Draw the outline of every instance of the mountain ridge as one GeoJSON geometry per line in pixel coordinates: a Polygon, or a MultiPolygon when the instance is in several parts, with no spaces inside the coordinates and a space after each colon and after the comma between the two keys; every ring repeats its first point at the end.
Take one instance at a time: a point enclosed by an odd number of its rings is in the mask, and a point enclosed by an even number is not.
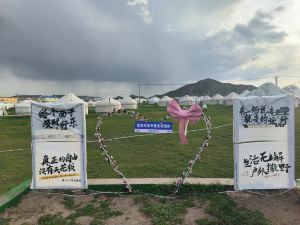
{"type": "Polygon", "coordinates": [[[252,85],[235,84],[229,83],[223,83],[214,79],[206,78],[207,79],[200,80],[194,83],[188,84],[181,87],[172,91],[170,91],[162,95],[162,96],[166,95],[170,97],[181,97],[185,95],[196,96],[203,96],[207,95],[212,96],[216,94],[220,94],[224,96],[228,95],[231,92],[235,92],[239,94],[245,90],[249,90],[250,91],[256,89],[256,87],[252,85]]]}

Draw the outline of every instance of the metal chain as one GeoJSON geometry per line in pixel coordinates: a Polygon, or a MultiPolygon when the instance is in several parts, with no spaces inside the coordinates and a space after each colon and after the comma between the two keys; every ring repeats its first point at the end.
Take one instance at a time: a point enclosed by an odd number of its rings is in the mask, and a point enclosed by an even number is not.
{"type": "MultiPolygon", "coordinates": [[[[101,126],[105,118],[110,117],[117,114],[122,115],[130,115],[137,120],[142,121],[149,121],[143,115],[135,111],[126,111],[125,109],[121,109],[117,110],[115,109],[110,113],[103,113],[101,116],[97,117],[97,122],[95,130],[95,135],[99,144],[100,150],[102,151],[102,155],[106,158],[104,159],[109,162],[112,168],[121,178],[128,192],[131,193],[133,192],[133,188],[129,183],[118,165],[116,160],[113,157],[107,150],[107,147],[102,136],[101,131],[101,126]]],[[[211,137],[210,134],[212,126],[211,121],[210,123],[210,118],[203,114],[204,119],[206,126],[207,131],[207,135],[204,140],[200,148],[199,152],[195,155],[194,159],[189,161],[189,165],[186,170],[182,175],[181,179],[175,182],[175,188],[173,192],[172,196],[176,195],[180,188],[184,183],[187,177],[192,173],[192,169],[195,163],[201,158],[200,155],[204,148],[208,146],[208,141],[211,137]]],[[[159,121],[163,122],[165,121],[170,117],[167,115],[159,121]]]]}
{"type": "Polygon", "coordinates": [[[199,147],[199,151],[198,151],[193,159],[189,161],[187,169],[182,173],[182,177],[180,179],[176,181],[174,185],[175,185],[174,192],[173,190],[172,196],[176,195],[181,187],[184,185],[185,181],[192,172],[193,167],[196,162],[201,159],[201,154],[205,147],[208,147],[208,142],[210,138],[211,140],[211,132],[212,124],[210,120],[210,117],[207,117],[204,113],[203,116],[205,123],[207,132],[207,136],[204,138],[203,142],[199,147]]]}

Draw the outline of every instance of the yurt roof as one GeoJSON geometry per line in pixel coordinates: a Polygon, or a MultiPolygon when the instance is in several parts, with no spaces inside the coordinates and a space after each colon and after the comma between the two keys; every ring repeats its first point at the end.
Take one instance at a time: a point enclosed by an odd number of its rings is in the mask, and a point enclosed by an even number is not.
{"type": "Polygon", "coordinates": [[[86,103],[86,102],[79,98],[74,94],[72,93],[70,93],[66,95],[59,99],[58,102],[68,102],[72,101],[70,102],[81,103],[86,103]]]}
{"type": "Polygon", "coordinates": [[[239,95],[237,93],[233,92],[230,93],[224,98],[229,99],[233,99],[238,97],[239,95]]]}
{"type": "Polygon", "coordinates": [[[280,88],[274,84],[269,82],[263,84],[256,89],[253,90],[246,95],[246,97],[251,96],[271,96],[278,95],[289,94],[288,92],[280,88]]]}
{"type": "Polygon", "coordinates": [[[251,92],[248,90],[244,90],[243,92],[239,94],[240,97],[244,97],[249,93],[251,92]]]}
{"type": "Polygon", "coordinates": [[[287,86],[282,89],[289,91],[296,90],[300,90],[296,85],[289,85],[287,86]]]}
{"type": "Polygon", "coordinates": [[[193,98],[187,95],[185,97],[184,95],[181,99],[180,97],[180,101],[195,101],[193,98]]]}
{"type": "Polygon", "coordinates": [[[212,98],[216,100],[222,99],[223,97],[223,96],[219,94],[215,94],[212,98]]]}
{"type": "Polygon", "coordinates": [[[148,99],[150,100],[154,100],[158,101],[160,99],[158,97],[154,96],[148,99]]]}
{"type": "Polygon", "coordinates": [[[203,96],[203,100],[211,100],[211,97],[207,95],[208,96],[203,96]]]}
{"type": "Polygon", "coordinates": [[[164,96],[159,100],[163,102],[166,101],[171,101],[173,99],[168,96],[164,96]]]}
{"type": "Polygon", "coordinates": [[[95,101],[96,106],[101,105],[121,105],[120,101],[116,100],[109,96],[107,97],[106,97],[96,102],[95,101]]]}
{"type": "Polygon", "coordinates": [[[283,89],[291,93],[297,97],[298,98],[300,98],[300,89],[295,85],[289,85],[283,88],[283,89]]]}
{"type": "Polygon", "coordinates": [[[18,102],[16,103],[16,107],[30,107],[31,105],[31,103],[35,102],[31,100],[23,100],[25,101],[18,102]]]}
{"type": "Polygon", "coordinates": [[[137,104],[137,101],[129,97],[124,97],[123,99],[117,100],[124,104],[137,104]]]}

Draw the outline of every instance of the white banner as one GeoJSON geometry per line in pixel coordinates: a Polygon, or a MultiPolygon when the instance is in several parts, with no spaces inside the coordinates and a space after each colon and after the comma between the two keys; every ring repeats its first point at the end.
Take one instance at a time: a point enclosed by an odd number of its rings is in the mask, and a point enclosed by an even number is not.
{"type": "Polygon", "coordinates": [[[31,188],[36,189],[87,189],[86,156],[86,134],[84,105],[81,103],[77,104],[71,103],[33,103],[31,111],[32,141],[32,168],[33,172],[31,188]]]}
{"type": "Polygon", "coordinates": [[[251,97],[240,97],[235,101],[233,114],[234,118],[234,167],[235,190],[250,189],[269,189],[290,188],[295,186],[294,175],[294,160],[295,156],[294,135],[294,100],[292,96],[284,95],[279,96],[251,97]]]}

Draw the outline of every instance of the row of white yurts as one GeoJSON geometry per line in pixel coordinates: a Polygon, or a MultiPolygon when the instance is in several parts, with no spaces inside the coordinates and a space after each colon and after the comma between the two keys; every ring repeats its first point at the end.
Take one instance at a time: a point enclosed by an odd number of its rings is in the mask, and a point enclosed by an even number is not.
{"type": "MultiPolygon", "coordinates": [[[[211,105],[219,104],[224,105],[233,105],[234,100],[238,97],[257,96],[269,96],[287,94],[294,95],[295,99],[295,107],[298,107],[298,103],[300,100],[300,90],[297,86],[293,85],[289,85],[282,89],[272,83],[265,83],[250,92],[251,91],[246,90],[239,94],[232,92],[225,96],[220,95],[222,94],[216,94],[212,97],[208,96],[199,96],[201,97],[187,95],[176,99],[179,99],[179,104],[182,106],[189,106],[196,103],[211,105]]],[[[129,97],[126,97],[118,101],[110,97],[109,96],[95,102],[91,101],[86,102],[79,98],[75,95],[73,93],[69,93],[63,97],[58,100],[58,102],[67,102],[84,103],[85,109],[86,114],[88,114],[88,107],[95,107],[95,112],[111,112],[114,108],[119,109],[122,107],[126,109],[137,109],[138,101],[135,100],[129,97]]],[[[31,111],[31,106],[32,100],[23,100],[25,101],[15,103],[15,110],[17,115],[30,115],[31,111]]],[[[165,96],[161,98],[154,96],[148,99],[148,104],[156,104],[162,107],[166,107],[172,98],[165,96]]],[[[13,106],[4,103],[0,103],[0,116],[5,115],[7,109],[13,106]]],[[[144,102],[142,99],[139,101],[144,102]]]]}
{"type": "Polygon", "coordinates": [[[7,114],[7,110],[12,108],[16,106],[15,105],[11,103],[1,102],[0,103],[0,116],[8,115],[7,114]]]}
{"type": "MultiPolygon", "coordinates": [[[[279,87],[272,83],[268,82],[263,84],[256,89],[252,90],[253,91],[245,90],[239,94],[232,92],[225,96],[223,96],[220,94],[216,94],[212,97],[208,96],[190,96],[186,95],[182,97],[176,99],[179,99],[179,104],[182,106],[188,106],[194,103],[198,103],[204,105],[204,104],[211,105],[233,105],[233,101],[239,97],[256,96],[269,96],[280,95],[285,94],[294,95],[295,99],[295,107],[298,107],[298,103],[300,100],[300,89],[294,85],[290,85],[283,88],[283,89],[279,87]]],[[[160,99],[156,97],[149,101],[150,104],[157,104],[160,106],[167,106],[168,102],[173,98],[167,97],[169,96],[165,96],[160,99]]]]}
{"type": "Polygon", "coordinates": [[[99,113],[104,112],[111,112],[115,109],[116,110],[118,110],[122,108],[126,109],[130,109],[134,110],[137,109],[138,102],[135,100],[129,97],[125,97],[119,100],[115,100],[115,99],[109,96],[95,102],[95,111],[99,113]]]}
{"type": "MultiPolygon", "coordinates": [[[[31,105],[34,101],[29,99],[28,100],[24,100],[16,103],[15,105],[15,109],[16,115],[21,116],[26,115],[30,115],[31,113],[31,105]]],[[[68,94],[57,100],[59,101],[56,102],[61,103],[71,102],[76,103],[83,103],[85,107],[85,113],[88,114],[88,104],[84,101],[76,96],[75,94],[71,93],[68,94]]]]}
{"type": "Polygon", "coordinates": [[[297,86],[293,85],[287,86],[282,89],[274,84],[269,82],[260,86],[256,89],[255,89],[246,95],[245,97],[254,96],[267,96],[286,95],[290,95],[294,96],[295,102],[295,108],[297,108],[300,97],[300,90],[297,86]]]}

